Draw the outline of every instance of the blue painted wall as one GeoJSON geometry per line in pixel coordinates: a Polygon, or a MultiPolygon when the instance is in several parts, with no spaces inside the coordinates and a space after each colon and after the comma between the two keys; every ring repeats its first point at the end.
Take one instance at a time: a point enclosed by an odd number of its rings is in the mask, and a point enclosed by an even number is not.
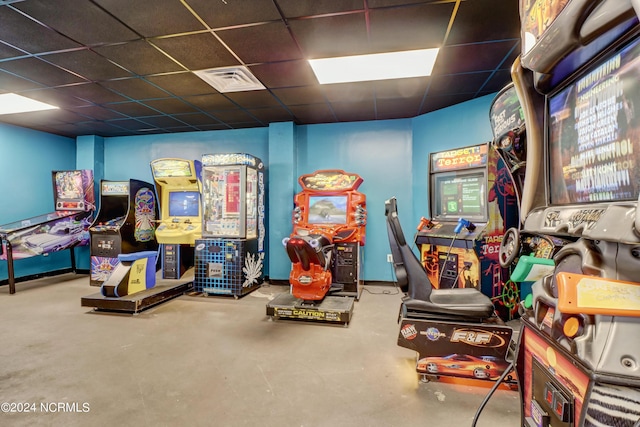
{"type": "MultiPolygon", "coordinates": [[[[76,140],[4,124],[0,124],[0,181],[2,185],[2,203],[0,203],[0,225],[52,212],[55,210],[52,177],[52,170],[71,170],[76,168],[76,140]]],[[[15,276],[20,277],[71,266],[69,250],[44,256],[39,256],[15,261],[15,276]]],[[[6,262],[0,262],[0,279],[7,279],[6,262]]]]}
{"type": "MultiPolygon", "coordinates": [[[[12,185],[3,185],[3,200],[9,201],[0,205],[0,224],[53,211],[51,170],[85,168],[93,162],[96,179],[122,180],[133,178],[153,182],[149,164],[151,160],[164,157],[200,159],[203,154],[245,152],[261,158],[267,167],[268,181],[268,255],[267,272],[272,279],[283,280],[288,278],[290,263],[280,242],[291,230],[290,220],[294,194],[300,190],[296,177],[322,169],[339,169],[360,174],[365,179],[359,190],[367,195],[368,218],[363,277],[369,281],[389,281],[393,279],[391,267],[385,260],[389,251],[384,214],[384,201],[393,195],[397,197],[400,216],[407,238],[411,238],[421,216],[428,216],[428,157],[431,152],[481,143],[492,139],[488,108],[495,95],[491,95],[411,119],[296,126],[292,123],[276,123],[264,128],[106,138],[87,136],[75,140],[0,124],[0,179],[12,185]]],[[[6,277],[6,265],[0,262],[0,278],[6,277]]],[[[88,262],[83,254],[77,263],[81,269],[88,262]]],[[[20,274],[34,274],[25,266],[20,266],[20,274]]],[[[65,263],[54,254],[47,262],[65,263]]]]}

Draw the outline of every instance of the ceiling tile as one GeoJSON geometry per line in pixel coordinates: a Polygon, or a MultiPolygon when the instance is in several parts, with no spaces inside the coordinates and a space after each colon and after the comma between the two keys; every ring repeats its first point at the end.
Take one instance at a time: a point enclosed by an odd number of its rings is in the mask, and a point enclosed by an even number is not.
{"type": "Polygon", "coordinates": [[[197,126],[213,124],[219,124],[219,121],[214,118],[210,115],[202,113],[190,113],[188,114],[183,114],[175,115],[174,117],[182,122],[193,126],[197,126]]]}
{"type": "Polygon", "coordinates": [[[188,0],[187,2],[200,17],[212,28],[219,28],[259,22],[266,22],[280,19],[280,15],[272,0],[251,0],[251,4],[241,1],[222,1],[200,0],[188,0]]]}
{"type": "Polygon", "coordinates": [[[410,7],[383,9],[373,9],[370,13],[370,28],[372,49],[376,52],[383,52],[441,47],[445,37],[449,18],[454,8],[454,3],[445,3],[443,4],[422,4],[410,7]],[[432,20],[430,25],[424,24],[432,20]]]}
{"type": "Polygon", "coordinates": [[[230,109],[237,108],[237,104],[236,104],[223,95],[219,94],[213,94],[209,95],[189,96],[184,98],[185,101],[191,104],[204,111],[208,111],[224,109],[230,109]]]}
{"type": "Polygon", "coordinates": [[[322,87],[326,97],[329,102],[358,102],[374,98],[376,82],[359,82],[351,84],[347,83],[323,85],[322,87]]]}
{"type": "Polygon", "coordinates": [[[24,55],[24,53],[7,45],[0,42],[0,59],[19,57],[24,55]]]}
{"type": "Polygon", "coordinates": [[[111,63],[107,60],[94,52],[86,50],[75,51],[48,55],[44,58],[50,62],[68,70],[73,70],[85,79],[93,81],[97,81],[114,79],[132,76],[130,73],[111,63]]]}
{"type": "Polygon", "coordinates": [[[125,79],[102,82],[101,85],[120,94],[133,100],[141,100],[157,98],[165,98],[169,96],[168,93],[147,82],[143,79],[137,78],[125,79]]]}
{"type": "Polygon", "coordinates": [[[142,117],[137,120],[139,120],[154,127],[164,128],[181,127],[185,127],[185,123],[184,123],[173,117],[164,115],[162,116],[158,116],[142,117]]]}
{"type": "Polygon", "coordinates": [[[382,120],[386,119],[409,118],[417,116],[421,105],[423,101],[424,97],[408,97],[410,98],[395,99],[391,98],[383,99],[378,99],[376,103],[377,111],[377,119],[382,120]]]}
{"type": "Polygon", "coordinates": [[[242,109],[230,109],[232,110],[227,110],[211,111],[210,113],[214,116],[219,120],[225,123],[231,123],[229,124],[237,123],[241,123],[256,122],[256,119],[246,111],[242,109]]]}
{"type": "Polygon", "coordinates": [[[294,117],[289,111],[284,108],[280,107],[272,107],[268,108],[251,109],[246,110],[255,117],[262,122],[266,124],[272,122],[292,121],[294,117]]]}
{"type": "Polygon", "coordinates": [[[112,102],[119,102],[127,99],[97,84],[82,84],[80,85],[75,85],[62,87],[57,89],[66,95],[77,97],[96,104],[102,104],[112,102]]]}
{"type": "Polygon", "coordinates": [[[422,97],[429,86],[432,77],[420,77],[418,78],[396,79],[379,81],[375,82],[375,94],[377,99],[389,99],[393,98],[400,99],[418,97],[422,97]]]}
{"type": "Polygon", "coordinates": [[[21,93],[22,95],[63,108],[73,108],[93,105],[91,103],[71,95],[65,91],[65,88],[56,89],[52,88],[45,88],[43,89],[32,90],[21,93]]]}
{"type": "Polygon", "coordinates": [[[123,115],[119,113],[109,109],[98,106],[89,106],[87,107],[77,107],[74,111],[79,114],[86,118],[91,118],[99,121],[102,120],[111,120],[121,118],[123,118],[123,115]]]}
{"type": "Polygon", "coordinates": [[[0,69],[20,76],[48,86],[56,86],[83,82],[87,81],[65,71],[55,66],[36,58],[30,58],[20,59],[4,62],[0,62],[0,69]]]}
{"type": "Polygon", "coordinates": [[[371,53],[370,45],[368,40],[365,17],[364,13],[352,14],[300,20],[293,20],[289,22],[291,28],[303,51],[304,57],[310,59],[371,53]]]}
{"type": "MultiPolygon", "coordinates": [[[[68,0],[60,1],[38,0],[29,0],[15,5],[15,7],[28,14],[40,22],[46,22],[47,26],[77,42],[88,45],[121,42],[135,39],[139,36],[93,3],[85,0],[68,0]]],[[[141,0],[136,0],[136,4],[141,0]]]]}
{"type": "Polygon", "coordinates": [[[226,94],[227,97],[242,107],[247,108],[254,108],[276,106],[280,106],[279,101],[267,91],[250,91],[231,93],[226,94]]]}
{"type": "Polygon", "coordinates": [[[217,32],[218,35],[241,60],[246,64],[263,62],[272,62],[296,59],[300,59],[302,55],[298,47],[292,38],[284,23],[279,22],[225,30],[217,32]]]}
{"type": "Polygon", "coordinates": [[[286,105],[295,105],[314,104],[326,102],[325,94],[323,89],[318,85],[313,86],[299,87],[293,88],[275,89],[271,92],[286,105]]]}
{"type": "Polygon", "coordinates": [[[510,69],[505,69],[503,70],[498,70],[494,72],[489,79],[481,89],[480,88],[481,92],[497,92],[504,88],[507,84],[511,82],[511,73],[510,69]]]}
{"type": "Polygon", "coordinates": [[[375,106],[373,99],[360,102],[339,102],[330,104],[338,120],[342,122],[355,121],[374,120],[376,119],[375,106]]]}
{"type": "Polygon", "coordinates": [[[464,73],[478,71],[485,71],[500,68],[509,52],[514,48],[514,41],[502,41],[504,42],[484,43],[469,45],[447,46],[442,48],[439,53],[433,70],[432,75],[464,73]]]}
{"type": "Polygon", "coordinates": [[[167,114],[172,114],[189,113],[196,112],[197,110],[179,99],[175,98],[168,98],[164,99],[150,100],[144,101],[144,104],[161,112],[167,114]]]}
{"type": "Polygon", "coordinates": [[[179,73],[146,77],[145,79],[164,90],[177,96],[203,95],[217,93],[215,89],[191,72],[179,73]]]}
{"type": "Polygon", "coordinates": [[[196,70],[225,66],[238,65],[239,63],[227,49],[210,33],[158,39],[154,39],[153,43],[165,52],[170,56],[189,69],[196,70]]]}
{"type": "Polygon", "coordinates": [[[206,29],[180,1],[171,0],[94,0],[100,5],[135,31],[144,37],[149,37],[205,30],[206,29]],[[149,19],[152,12],[153,19],[149,19]]]}
{"type": "Polygon", "coordinates": [[[13,46],[24,50],[31,54],[77,48],[81,45],[39,24],[8,7],[2,7],[0,15],[0,40],[1,40],[13,46]]]}
{"type": "Polygon", "coordinates": [[[448,45],[467,43],[475,43],[483,41],[514,39],[520,38],[520,20],[518,8],[519,1],[502,2],[500,7],[496,7],[495,0],[474,0],[461,2],[447,41],[448,45]]]}
{"type": "Polygon", "coordinates": [[[289,0],[276,0],[286,18],[297,17],[304,17],[316,15],[330,14],[358,10],[363,10],[363,0],[317,0],[311,1],[289,0]]]}
{"type": "Polygon", "coordinates": [[[22,78],[21,78],[0,70],[0,90],[11,92],[17,92],[31,89],[40,88],[43,86],[39,84],[22,78]]]}
{"type": "Polygon", "coordinates": [[[473,94],[460,94],[456,95],[436,96],[431,96],[427,97],[422,105],[421,109],[420,114],[424,114],[433,111],[448,107],[454,105],[467,101],[473,98],[473,94]]]}
{"type": "Polygon", "coordinates": [[[330,107],[326,104],[313,104],[311,105],[292,106],[290,109],[295,117],[295,122],[298,124],[327,123],[332,123],[338,121],[330,107]]]}
{"type": "Polygon", "coordinates": [[[93,48],[97,53],[118,64],[128,70],[139,75],[144,75],[157,74],[184,70],[185,69],[146,41],[140,40],[134,42],[116,45],[93,48]]]}
{"type": "Polygon", "coordinates": [[[115,103],[105,104],[104,107],[115,111],[127,116],[133,117],[142,116],[151,116],[158,115],[160,112],[153,109],[143,104],[135,102],[126,102],[122,103],[115,103]]]}
{"type": "Polygon", "coordinates": [[[317,79],[307,60],[300,60],[298,61],[290,61],[255,65],[249,67],[252,73],[267,87],[276,88],[313,85],[318,83],[317,79]]]}
{"type": "Polygon", "coordinates": [[[469,93],[474,93],[481,89],[485,82],[491,74],[491,72],[482,72],[480,73],[473,73],[439,76],[434,76],[429,90],[429,95],[439,96],[444,95],[451,95],[469,93]]]}

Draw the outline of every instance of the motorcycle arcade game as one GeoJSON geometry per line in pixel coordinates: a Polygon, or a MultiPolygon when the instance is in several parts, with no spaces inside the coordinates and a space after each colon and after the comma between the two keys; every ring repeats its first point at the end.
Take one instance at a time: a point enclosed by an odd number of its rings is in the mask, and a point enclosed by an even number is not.
{"type": "Polygon", "coordinates": [[[88,229],[92,221],[92,216],[95,209],[95,200],[93,180],[93,172],[89,170],[73,170],[69,171],[52,171],[52,177],[55,211],[53,212],[14,222],[0,226],[0,259],[7,261],[8,281],[10,289],[10,294],[15,294],[15,279],[14,260],[27,258],[68,249],[70,254],[71,267],[42,275],[59,274],[76,271],[74,247],[87,245],[89,241],[88,229]]]}
{"type": "MultiPolygon", "coordinates": [[[[640,191],[639,169],[640,153],[640,93],[637,82],[640,75],[640,28],[631,4],[625,1],[580,1],[558,2],[521,0],[520,5],[524,47],[521,57],[521,65],[533,72],[532,86],[523,85],[517,89],[525,95],[537,92],[544,95],[543,138],[529,141],[529,146],[546,153],[545,186],[538,190],[547,196],[544,205],[533,208],[524,221],[523,232],[529,235],[553,236],[569,242],[555,251],[553,271],[535,282],[532,287],[532,306],[522,313],[522,327],[516,363],[523,407],[522,426],[611,426],[632,427],[640,425],[640,296],[640,213],[637,208],[640,191]]],[[[518,256],[530,250],[522,239],[515,239],[512,249],[518,256]]]]}
{"type": "Polygon", "coordinates": [[[518,198],[510,164],[505,161],[501,153],[492,142],[430,154],[430,202],[431,220],[422,219],[414,241],[419,247],[423,264],[434,287],[439,289],[476,288],[493,300],[496,311],[503,320],[511,320],[517,312],[518,295],[516,289],[505,289],[509,271],[500,266],[498,256],[500,244],[505,230],[519,224],[518,198]]]}
{"type": "Polygon", "coordinates": [[[155,236],[158,208],[154,186],[144,181],[132,179],[126,181],[115,181],[101,180],[100,207],[97,217],[89,229],[91,237],[91,268],[90,285],[101,286],[99,293],[92,294],[81,298],[81,306],[92,307],[96,310],[103,310],[136,313],[165,300],[169,295],[175,296],[174,291],[160,286],[156,289],[148,290],[156,286],[155,276],[158,245],[155,236]],[[132,275],[133,261],[137,261],[134,270],[141,270],[132,275]]]}
{"type": "Polygon", "coordinates": [[[206,296],[211,294],[243,296],[259,287],[264,281],[263,269],[265,254],[265,175],[263,161],[251,155],[243,154],[210,154],[202,156],[202,197],[203,215],[202,238],[195,241],[195,270],[194,291],[202,293],[206,296]]]}
{"type": "Polygon", "coordinates": [[[338,170],[322,170],[299,177],[299,183],[303,190],[294,197],[293,231],[283,242],[292,264],[289,280],[292,292],[280,294],[267,304],[267,314],[273,318],[284,318],[348,324],[351,320],[355,300],[359,299],[362,288],[361,270],[362,266],[362,249],[366,236],[366,195],[357,191],[363,180],[359,175],[338,170]]]}

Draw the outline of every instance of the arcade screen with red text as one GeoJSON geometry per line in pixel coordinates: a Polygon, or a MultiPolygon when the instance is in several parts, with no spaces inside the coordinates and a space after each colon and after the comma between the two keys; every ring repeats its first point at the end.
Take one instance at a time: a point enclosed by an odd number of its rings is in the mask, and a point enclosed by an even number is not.
{"type": "Polygon", "coordinates": [[[640,187],[640,149],[639,145],[640,128],[640,38],[624,47],[611,52],[591,66],[570,84],[549,98],[547,117],[550,203],[556,205],[579,203],[606,202],[637,199],[640,187]]]}

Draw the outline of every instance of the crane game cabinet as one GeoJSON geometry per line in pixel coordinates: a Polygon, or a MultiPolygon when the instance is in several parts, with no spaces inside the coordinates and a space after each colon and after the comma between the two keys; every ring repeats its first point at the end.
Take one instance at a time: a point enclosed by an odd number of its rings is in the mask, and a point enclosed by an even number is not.
{"type": "Polygon", "coordinates": [[[195,241],[195,270],[194,291],[208,295],[212,294],[242,296],[258,288],[264,280],[265,242],[265,174],[263,161],[251,155],[243,154],[207,154],[202,157],[202,195],[203,217],[202,238],[195,241]]]}
{"type": "Polygon", "coordinates": [[[77,270],[73,247],[87,245],[89,241],[88,229],[92,221],[95,208],[95,201],[93,175],[92,170],[71,170],[69,171],[52,171],[52,177],[55,211],[34,217],[14,222],[0,226],[0,259],[7,260],[8,281],[11,294],[15,293],[15,279],[14,260],[52,253],[70,248],[71,268],[59,270],[51,273],[59,274],[77,270]]]}
{"type": "MultiPolygon", "coordinates": [[[[533,141],[547,160],[543,170],[538,171],[544,178],[543,188],[536,189],[546,195],[543,205],[534,207],[527,215],[522,228],[527,235],[554,236],[570,241],[555,252],[553,270],[532,284],[532,304],[524,310],[516,363],[523,408],[522,425],[528,427],[610,426],[633,427],[640,425],[640,310],[640,216],[638,209],[640,145],[640,27],[632,3],[625,1],[542,1],[520,0],[523,40],[520,66],[533,72],[532,85],[517,88],[523,93],[544,94],[543,138],[533,141]]],[[[514,250],[521,254],[528,248],[521,238],[514,250]]]]}
{"type": "Polygon", "coordinates": [[[504,231],[519,224],[518,200],[513,177],[509,165],[491,142],[482,144],[434,153],[430,154],[430,169],[429,178],[431,219],[422,219],[414,240],[420,249],[421,258],[432,284],[436,288],[477,288],[493,299],[496,310],[502,319],[509,320],[517,313],[517,291],[504,289],[508,278],[507,270],[502,268],[498,261],[498,252],[504,231]]]}
{"type": "Polygon", "coordinates": [[[108,279],[119,263],[118,254],[157,250],[158,246],[155,236],[156,221],[159,217],[154,185],[133,178],[127,181],[114,181],[102,180],[100,184],[100,201],[99,210],[95,220],[89,229],[91,238],[91,261],[90,284],[94,286],[99,286],[108,279]]]}
{"type": "Polygon", "coordinates": [[[195,240],[202,236],[202,218],[199,181],[201,166],[201,162],[181,159],[169,158],[151,161],[151,167],[160,203],[160,223],[156,230],[156,238],[161,247],[161,261],[162,277],[166,279],[180,279],[190,269],[193,274],[195,240]]]}
{"type": "Polygon", "coordinates": [[[366,195],[357,191],[363,180],[359,175],[338,170],[321,170],[299,177],[299,183],[303,190],[294,197],[293,233],[282,241],[292,264],[289,280],[292,292],[280,294],[267,305],[267,314],[273,318],[284,318],[348,324],[352,316],[355,299],[359,299],[362,288],[361,272],[363,251],[366,235],[366,195]]]}

